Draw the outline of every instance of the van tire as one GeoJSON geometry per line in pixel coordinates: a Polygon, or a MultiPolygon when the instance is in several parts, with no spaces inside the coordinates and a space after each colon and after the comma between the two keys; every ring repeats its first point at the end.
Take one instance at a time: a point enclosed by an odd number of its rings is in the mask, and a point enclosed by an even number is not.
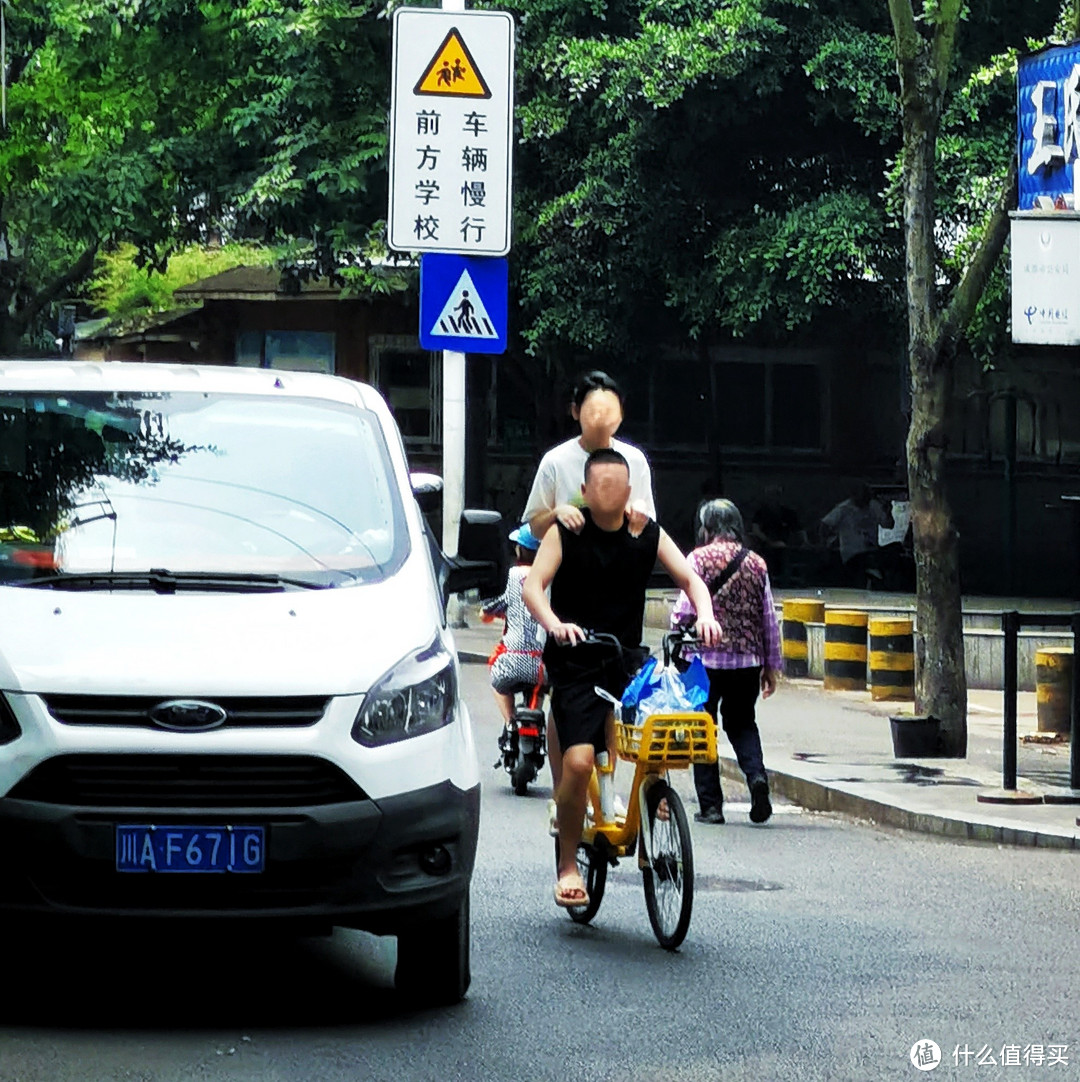
{"type": "Polygon", "coordinates": [[[426,1006],[443,1006],[456,1004],[465,997],[471,981],[470,960],[470,918],[469,895],[465,894],[456,910],[450,915],[402,930],[398,935],[397,962],[395,973],[395,988],[414,1004],[426,1006]]]}

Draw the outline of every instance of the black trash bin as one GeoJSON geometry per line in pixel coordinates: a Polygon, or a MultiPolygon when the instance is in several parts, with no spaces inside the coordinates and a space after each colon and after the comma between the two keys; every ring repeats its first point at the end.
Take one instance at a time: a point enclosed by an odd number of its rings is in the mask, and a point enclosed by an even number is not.
{"type": "Polygon", "coordinates": [[[939,757],[941,753],[940,719],[932,716],[900,715],[890,717],[890,722],[894,755],[898,758],[916,758],[939,757]]]}

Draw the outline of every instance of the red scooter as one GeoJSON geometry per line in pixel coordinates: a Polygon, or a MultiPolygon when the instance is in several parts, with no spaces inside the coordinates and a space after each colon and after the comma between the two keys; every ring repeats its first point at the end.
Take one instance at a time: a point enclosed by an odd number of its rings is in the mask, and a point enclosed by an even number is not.
{"type": "Polygon", "coordinates": [[[529,783],[536,779],[545,762],[546,754],[546,721],[543,707],[547,692],[543,670],[535,686],[521,685],[512,690],[515,706],[498,739],[500,757],[493,765],[497,768],[501,766],[509,773],[514,793],[519,796],[526,794],[529,783]]]}

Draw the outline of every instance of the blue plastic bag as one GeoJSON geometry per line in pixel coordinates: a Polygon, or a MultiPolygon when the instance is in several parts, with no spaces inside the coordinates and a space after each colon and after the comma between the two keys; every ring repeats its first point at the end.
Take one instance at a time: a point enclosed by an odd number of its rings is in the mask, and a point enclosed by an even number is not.
{"type": "Polygon", "coordinates": [[[640,717],[656,714],[683,713],[693,710],[678,673],[672,666],[661,671],[658,685],[638,705],[640,717]]]}
{"type": "Polygon", "coordinates": [[[709,681],[707,672],[700,656],[695,655],[686,671],[681,674],[681,679],[687,698],[692,705],[692,710],[701,710],[708,698],[709,688],[709,681]]]}
{"type": "Polygon", "coordinates": [[[679,713],[699,711],[707,699],[709,685],[707,673],[700,658],[695,657],[686,671],[681,674],[673,667],[669,666],[661,671],[656,680],[638,704],[639,715],[679,713]]]}
{"type": "Polygon", "coordinates": [[[643,698],[647,697],[659,681],[659,677],[654,675],[657,663],[655,657],[648,657],[622,693],[621,702],[624,708],[635,708],[643,698]]]}

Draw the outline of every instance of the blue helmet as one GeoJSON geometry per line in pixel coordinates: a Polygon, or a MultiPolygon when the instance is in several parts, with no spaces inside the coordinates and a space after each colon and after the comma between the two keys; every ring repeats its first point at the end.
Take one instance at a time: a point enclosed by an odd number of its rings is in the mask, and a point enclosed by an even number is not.
{"type": "Polygon", "coordinates": [[[525,549],[532,550],[538,550],[540,543],[539,539],[533,534],[528,523],[522,523],[508,535],[511,541],[525,549]]]}

